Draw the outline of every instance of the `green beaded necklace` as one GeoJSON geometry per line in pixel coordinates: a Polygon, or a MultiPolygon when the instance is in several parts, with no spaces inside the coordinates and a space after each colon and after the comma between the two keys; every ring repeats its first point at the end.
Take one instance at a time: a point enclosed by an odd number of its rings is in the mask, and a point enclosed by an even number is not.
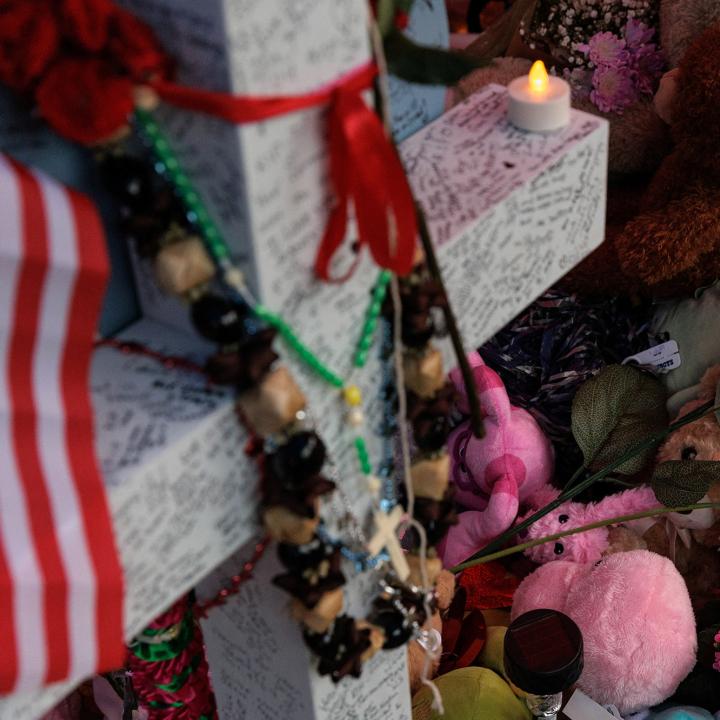
{"type": "MultiPolygon", "coordinates": [[[[136,108],[135,115],[136,124],[145,138],[167,178],[172,183],[200,234],[208,251],[221,272],[223,281],[249,305],[257,317],[275,329],[286,344],[313,373],[335,388],[342,391],[342,396],[349,410],[348,417],[350,425],[355,428],[354,446],[362,473],[367,476],[373,473],[366,442],[360,431],[363,421],[361,392],[359,388],[333,371],[300,339],[292,328],[282,317],[265,306],[252,300],[242,280],[242,274],[232,261],[229,247],[187,174],[183,169],[169,142],[150,112],[136,108]]],[[[379,274],[364,316],[364,324],[353,355],[353,369],[361,369],[366,365],[369,350],[372,346],[379,318],[392,275],[389,270],[382,270],[379,274]]]]}

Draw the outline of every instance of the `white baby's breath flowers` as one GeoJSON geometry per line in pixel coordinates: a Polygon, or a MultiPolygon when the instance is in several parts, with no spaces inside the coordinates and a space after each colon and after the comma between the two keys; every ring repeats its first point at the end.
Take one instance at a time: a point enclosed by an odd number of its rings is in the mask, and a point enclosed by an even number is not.
{"type": "Polygon", "coordinates": [[[554,56],[560,66],[588,69],[593,69],[586,55],[581,49],[593,35],[602,32],[609,32],[621,38],[628,20],[633,18],[653,27],[657,20],[657,0],[539,0],[529,26],[522,25],[520,33],[531,47],[536,47],[554,56]]]}

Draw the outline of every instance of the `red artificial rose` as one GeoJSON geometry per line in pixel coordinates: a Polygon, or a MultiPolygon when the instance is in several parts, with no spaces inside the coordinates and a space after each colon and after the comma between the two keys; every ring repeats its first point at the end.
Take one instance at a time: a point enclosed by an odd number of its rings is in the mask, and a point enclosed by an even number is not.
{"type": "Polygon", "coordinates": [[[59,8],[64,36],[76,43],[84,49],[93,52],[101,50],[107,42],[110,18],[115,9],[111,0],[61,0],[59,8]]]}
{"type": "Polygon", "coordinates": [[[136,81],[143,82],[154,76],[165,76],[169,73],[171,62],[169,56],[165,54],[152,29],[129,12],[116,8],[111,19],[110,25],[108,49],[112,55],[132,77],[136,81]]]}
{"type": "Polygon", "coordinates": [[[130,114],[133,110],[132,83],[128,77],[118,76],[111,63],[100,58],[71,58],[63,58],[49,69],[37,89],[36,99],[40,113],[51,126],[62,136],[84,144],[91,145],[110,138],[126,125],[130,114]]]}
{"type": "Polygon", "coordinates": [[[400,10],[396,12],[394,22],[395,26],[399,29],[406,29],[409,24],[409,14],[404,11],[400,10]]]}
{"type": "Polygon", "coordinates": [[[0,82],[15,90],[24,92],[30,89],[33,82],[41,75],[55,55],[59,46],[59,33],[51,2],[47,0],[6,0],[0,3],[0,82]]]}

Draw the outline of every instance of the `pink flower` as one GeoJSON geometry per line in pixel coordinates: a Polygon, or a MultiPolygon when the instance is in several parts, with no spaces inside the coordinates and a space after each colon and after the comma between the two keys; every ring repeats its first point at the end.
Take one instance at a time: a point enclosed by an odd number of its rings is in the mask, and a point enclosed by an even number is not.
{"type": "Polygon", "coordinates": [[[567,68],[563,70],[563,75],[565,79],[570,85],[572,89],[573,98],[578,99],[585,99],[589,97],[592,84],[592,72],[581,68],[575,68],[571,70],[567,68]]]}
{"type": "Polygon", "coordinates": [[[639,20],[632,18],[626,24],[624,33],[626,43],[628,48],[637,48],[649,42],[653,37],[655,30],[639,20]]]}
{"type": "Polygon", "coordinates": [[[587,53],[591,62],[599,67],[606,66],[618,67],[626,61],[628,53],[625,47],[625,40],[617,37],[612,33],[608,32],[601,32],[592,36],[589,41],[587,47],[587,53]]]}
{"type": "Polygon", "coordinates": [[[664,59],[661,53],[654,44],[648,44],[641,47],[632,53],[629,64],[632,71],[636,87],[639,92],[643,94],[653,94],[657,88],[657,82],[663,73],[664,65],[664,59]]]}
{"type": "Polygon", "coordinates": [[[627,68],[601,67],[596,70],[593,76],[593,89],[590,95],[592,101],[602,112],[621,112],[637,98],[637,93],[627,68]]]}

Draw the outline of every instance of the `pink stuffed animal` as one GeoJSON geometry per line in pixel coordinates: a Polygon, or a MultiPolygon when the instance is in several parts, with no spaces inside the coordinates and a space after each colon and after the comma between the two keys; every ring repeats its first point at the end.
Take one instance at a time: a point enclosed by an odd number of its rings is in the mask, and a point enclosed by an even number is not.
{"type": "Polygon", "coordinates": [[[685,582],[670,560],[645,549],[609,555],[598,563],[553,562],[542,566],[524,580],[515,592],[512,609],[512,619],[532,609],[547,608],[563,612],[574,620],[583,634],[585,654],[584,670],[578,682],[579,687],[599,704],[615,704],[623,715],[658,704],[670,696],[694,666],[697,647],[695,621],[685,582]]]}
{"type": "MultiPolygon", "coordinates": [[[[524,542],[612,518],[662,507],[661,503],[657,500],[651,488],[645,485],[608,496],[599,502],[586,504],[572,501],[567,501],[531,525],[525,532],[520,534],[519,541],[524,542]]],[[[602,527],[566,537],[553,543],[549,542],[526,550],[525,554],[536,563],[543,564],[551,561],[560,560],[579,562],[597,562],[608,548],[608,527],[602,527]]],[[[528,517],[536,509],[546,505],[558,497],[560,491],[551,487],[541,490],[530,499],[530,505],[535,508],[527,513],[528,517]]],[[[634,524],[627,523],[632,528],[634,524]]]]}
{"type": "MultiPolygon", "coordinates": [[[[479,354],[475,352],[468,356],[476,381],[479,400],[484,414],[485,438],[474,438],[468,422],[464,422],[450,434],[448,447],[452,462],[451,478],[456,488],[456,500],[468,511],[460,513],[458,524],[452,527],[437,549],[447,568],[464,560],[512,525],[518,513],[519,505],[548,483],[554,468],[553,448],[532,416],[525,410],[512,406],[504,386],[498,375],[484,364],[479,354]]],[[[461,397],[457,408],[467,415],[469,410],[460,371],[456,369],[449,374],[461,397]]]]}

